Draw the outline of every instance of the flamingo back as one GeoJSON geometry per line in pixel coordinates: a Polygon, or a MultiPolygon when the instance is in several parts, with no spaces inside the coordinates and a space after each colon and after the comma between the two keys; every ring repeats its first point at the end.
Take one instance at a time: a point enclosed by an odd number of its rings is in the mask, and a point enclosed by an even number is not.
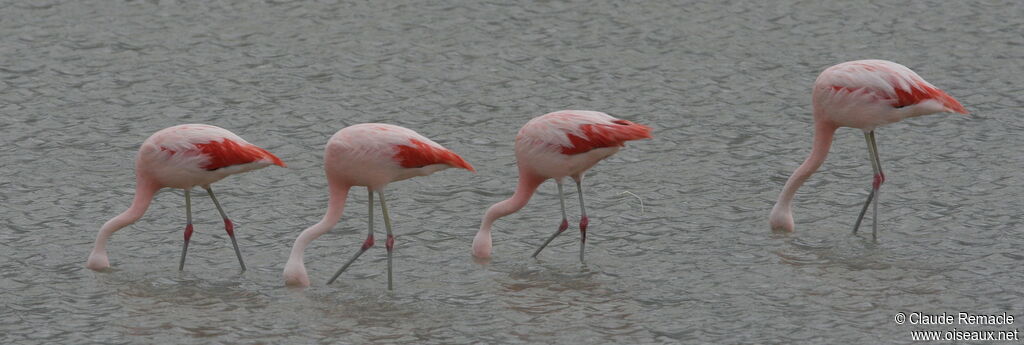
{"type": "Polygon", "coordinates": [[[576,110],[564,110],[551,113],[532,119],[520,130],[516,140],[517,145],[538,146],[544,146],[566,155],[573,155],[587,152],[599,148],[624,146],[625,141],[651,138],[651,128],[625,120],[620,120],[601,112],[576,110]]]}

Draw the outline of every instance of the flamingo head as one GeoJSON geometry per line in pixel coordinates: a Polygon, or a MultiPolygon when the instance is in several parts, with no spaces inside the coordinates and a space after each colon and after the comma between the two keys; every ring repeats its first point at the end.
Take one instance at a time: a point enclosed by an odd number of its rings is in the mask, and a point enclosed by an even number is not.
{"type": "Polygon", "coordinates": [[[104,252],[98,252],[94,250],[90,255],[87,261],[86,267],[93,270],[97,271],[105,269],[110,267],[110,266],[107,254],[104,252]]]}
{"type": "Polygon", "coordinates": [[[772,231],[779,232],[792,232],[794,229],[794,221],[791,210],[787,207],[776,204],[773,208],[770,215],[769,221],[772,231]]]}
{"type": "Polygon", "coordinates": [[[473,243],[473,249],[472,247],[473,256],[477,258],[488,258],[491,256],[492,242],[490,231],[481,231],[476,234],[473,243]]]}
{"type": "Polygon", "coordinates": [[[310,286],[310,281],[302,260],[298,261],[289,260],[285,267],[284,272],[285,285],[292,287],[306,287],[310,286]]]}

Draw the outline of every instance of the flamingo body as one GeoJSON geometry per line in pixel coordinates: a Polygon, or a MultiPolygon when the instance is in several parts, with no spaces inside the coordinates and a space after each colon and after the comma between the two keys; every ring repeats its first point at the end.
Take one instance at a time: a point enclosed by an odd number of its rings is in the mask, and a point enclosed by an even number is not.
{"type": "Polygon", "coordinates": [[[893,62],[882,60],[859,60],[838,64],[823,71],[815,81],[812,98],[816,121],[826,122],[839,127],[850,127],[869,131],[881,126],[900,121],[907,118],[943,112],[967,113],[965,109],[960,103],[943,91],[930,84],[909,68],[893,62]]]}
{"type": "Polygon", "coordinates": [[[534,176],[546,179],[580,175],[602,160],[616,153],[627,141],[646,138],[650,138],[650,128],[624,120],[617,119],[601,112],[591,111],[567,110],[547,114],[530,120],[519,130],[515,143],[515,149],[518,165],[534,176]]]}
{"type": "MultiPolygon", "coordinates": [[[[110,267],[105,243],[114,232],[137,221],[144,214],[156,192],[163,188],[178,188],[188,190],[196,186],[207,188],[213,183],[230,175],[249,171],[272,165],[286,166],[280,159],[267,151],[249,143],[235,134],[220,127],[201,124],[187,124],[170,127],[156,132],[143,142],[136,156],[136,196],[129,209],[105,223],[97,235],[95,246],[88,259],[86,267],[96,270],[110,267]]],[[[225,223],[230,223],[225,216],[225,223]]],[[[229,234],[234,237],[230,229],[229,234]]]]}
{"type": "Polygon", "coordinates": [[[567,176],[579,181],[585,172],[602,160],[618,152],[626,141],[651,138],[649,127],[618,119],[600,112],[577,110],[563,110],[534,118],[525,124],[518,133],[515,142],[515,149],[519,174],[519,182],[513,196],[490,207],[485,214],[480,229],[473,240],[473,255],[479,258],[490,258],[492,249],[491,230],[493,222],[499,218],[515,212],[524,207],[540,184],[545,180],[554,179],[559,183],[567,176]]]}
{"type": "MultiPolygon", "coordinates": [[[[966,109],[955,99],[925,80],[908,68],[897,63],[881,60],[857,60],[838,64],[824,70],[815,81],[812,93],[813,112],[815,133],[810,156],[791,175],[770,214],[769,222],[773,230],[791,231],[795,228],[792,213],[792,200],[796,191],[823,163],[828,153],[835,132],[840,126],[861,129],[867,138],[875,175],[871,193],[865,205],[865,211],[885,179],[881,169],[874,138],[874,130],[878,127],[913,117],[943,112],[967,113],[966,109]]],[[[875,221],[877,225],[877,201],[875,221]]]]}
{"type": "Polygon", "coordinates": [[[207,186],[228,176],[273,165],[286,166],[280,159],[267,151],[248,142],[231,132],[216,126],[197,124],[188,124],[170,127],[154,133],[140,147],[136,163],[136,172],[145,175],[147,179],[163,187],[184,189],[199,186],[207,186]]]}
{"type": "Polygon", "coordinates": [[[417,176],[425,176],[450,167],[457,167],[473,171],[472,167],[462,158],[433,141],[409,129],[389,124],[369,123],[350,126],[340,130],[329,139],[325,151],[325,170],[329,179],[346,186],[363,186],[375,191],[379,190],[389,183],[403,180],[417,176]]]}
{"type": "MultiPolygon", "coordinates": [[[[389,124],[369,123],[350,126],[340,130],[329,139],[324,152],[324,165],[330,192],[327,212],[321,221],[303,231],[296,240],[284,270],[284,277],[286,285],[303,287],[311,285],[304,264],[303,253],[308,244],[328,231],[337,223],[342,214],[349,189],[355,186],[366,186],[370,192],[381,192],[387,184],[419,176],[424,176],[452,167],[475,171],[472,166],[456,154],[433,141],[409,129],[389,124]]],[[[372,231],[362,251],[373,245],[372,231]]],[[[390,254],[393,241],[389,233],[388,250],[390,254]]]]}

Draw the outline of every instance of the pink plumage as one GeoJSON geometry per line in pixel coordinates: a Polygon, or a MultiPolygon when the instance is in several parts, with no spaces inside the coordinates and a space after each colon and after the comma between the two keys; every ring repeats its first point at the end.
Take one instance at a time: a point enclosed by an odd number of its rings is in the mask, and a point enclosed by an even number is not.
{"type": "MultiPolygon", "coordinates": [[[[650,127],[615,118],[599,111],[565,110],[547,114],[531,120],[524,125],[516,137],[515,146],[519,175],[517,189],[512,197],[490,207],[486,212],[473,244],[473,254],[480,258],[490,257],[492,245],[491,234],[492,223],[499,218],[515,212],[524,207],[540,184],[548,179],[555,179],[560,191],[563,177],[571,177],[576,181],[581,202],[581,261],[583,256],[582,244],[585,238],[588,219],[582,204],[582,191],[580,185],[584,173],[600,161],[617,152],[627,141],[651,138],[650,127]]],[[[563,205],[563,225],[556,235],[568,227],[563,205]]]]}
{"type": "Polygon", "coordinates": [[[838,92],[863,92],[873,95],[879,102],[886,102],[896,108],[901,108],[920,104],[927,101],[935,101],[942,105],[945,111],[967,114],[966,109],[957,101],[943,91],[924,80],[918,75],[907,67],[889,61],[879,60],[860,60],[839,64],[831,67],[822,73],[816,82],[819,87],[829,87],[838,92]]]}
{"type": "MultiPolygon", "coordinates": [[[[185,124],[171,127],[158,131],[145,140],[138,152],[136,160],[136,196],[130,208],[107,222],[101,227],[93,250],[87,262],[87,268],[100,269],[110,267],[105,246],[108,238],[116,231],[135,222],[144,214],[156,192],[163,188],[185,188],[187,200],[189,190],[196,186],[204,187],[214,199],[210,185],[230,175],[258,169],[271,165],[286,166],[281,160],[269,152],[248,142],[227,130],[215,126],[200,124],[185,124]]],[[[240,263],[244,267],[234,236],[233,226],[218,203],[217,207],[225,221],[225,228],[235,245],[240,263]]],[[[192,233],[191,216],[189,212],[189,222],[186,226],[186,244],[192,233]]]]}
{"type": "Polygon", "coordinates": [[[962,105],[943,91],[933,86],[907,67],[893,62],[881,60],[858,60],[835,65],[822,72],[815,82],[812,94],[815,112],[822,114],[815,117],[816,121],[820,119],[827,124],[843,127],[851,127],[869,131],[879,126],[900,121],[907,118],[942,112],[967,113],[962,105]]]}
{"type": "Polygon", "coordinates": [[[810,155],[790,177],[771,212],[769,222],[774,230],[793,231],[792,200],[796,191],[823,163],[828,153],[835,131],[840,127],[860,128],[864,133],[875,174],[870,194],[854,226],[855,233],[869,205],[875,200],[873,235],[877,234],[877,202],[879,188],[885,180],[878,154],[874,131],[878,127],[913,117],[943,112],[967,113],[966,109],[954,98],[926,81],[909,68],[893,62],[881,60],[857,60],[838,64],[824,70],[816,79],[812,94],[815,134],[810,155]]]}
{"type": "MultiPolygon", "coordinates": [[[[284,271],[284,278],[287,285],[307,287],[310,283],[304,263],[304,250],[308,244],[328,231],[340,220],[349,190],[355,186],[367,187],[370,200],[370,214],[372,224],[373,193],[378,192],[387,230],[387,241],[389,290],[392,286],[390,260],[394,244],[394,238],[391,232],[390,220],[383,197],[383,190],[389,183],[419,176],[424,176],[449,168],[462,168],[474,172],[473,167],[456,154],[433,141],[409,129],[388,124],[369,123],[350,126],[339,131],[330,138],[325,148],[324,162],[329,188],[329,198],[327,211],[321,221],[303,231],[296,239],[284,271]]],[[[357,253],[342,269],[346,268],[360,255],[375,244],[371,226],[371,231],[357,253]]],[[[340,274],[340,269],[331,281],[340,274]]]]}

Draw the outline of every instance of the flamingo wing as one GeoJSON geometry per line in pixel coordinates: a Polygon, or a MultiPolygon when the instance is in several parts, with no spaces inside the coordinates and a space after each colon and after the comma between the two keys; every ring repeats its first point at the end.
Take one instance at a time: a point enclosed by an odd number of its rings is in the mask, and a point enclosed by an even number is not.
{"type": "Polygon", "coordinates": [[[593,123],[583,124],[579,126],[580,136],[571,132],[566,134],[570,142],[570,146],[562,146],[561,153],[568,155],[583,153],[598,148],[619,146],[623,146],[626,141],[652,138],[650,133],[651,129],[650,127],[638,124],[625,120],[613,120],[611,124],[599,123],[593,123]]]}
{"type": "Polygon", "coordinates": [[[396,145],[396,152],[394,157],[403,168],[418,168],[435,164],[445,164],[475,172],[474,168],[460,156],[449,150],[439,146],[430,144],[421,140],[414,138],[410,138],[407,145],[396,145]]]}
{"type": "Polygon", "coordinates": [[[898,108],[917,104],[929,100],[935,100],[941,103],[945,107],[952,111],[963,114],[967,114],[967,110],[956,100],[943,91],[920,79],[918,84],[912,84],[907,88],[893,86],[896,96],[892,103],[893,106],[898,108]]]}
{"type": "Polygon", "coordinates": [[[208,161],[200,167],[209,171],[220,169],[226,167],[262,161],[268,161],[275,165],[285,167],[283,161],[266,150],[254,145],[243,142],[239,143],[228,138],[223,138],[219,140],[214,140],[204,143],[200,143],[194,144],[202,154],[208,157],[208,161]]]}

